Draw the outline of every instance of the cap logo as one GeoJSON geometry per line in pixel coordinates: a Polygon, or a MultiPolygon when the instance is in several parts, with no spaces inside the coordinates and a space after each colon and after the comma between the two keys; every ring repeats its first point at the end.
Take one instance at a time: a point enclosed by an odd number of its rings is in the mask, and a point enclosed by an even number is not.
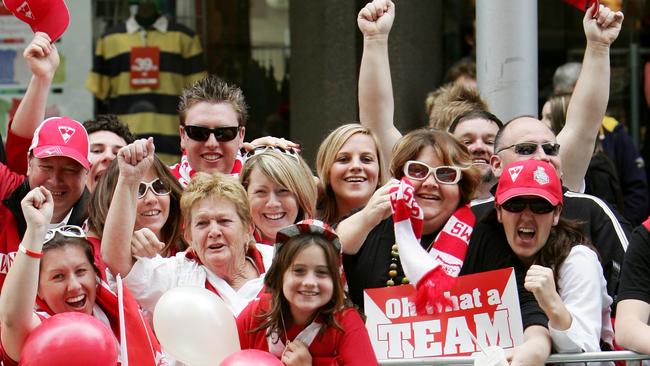
{"type": "Polygon", "coordinates": [[[515,166],[509,168],[508,171],[512,180],[512,182],[515,182],[522,169],[522,166],[515,166]]]}
{"type": "Polygon", "coordinates": [[[540,166],[539,165],[535,171],[534,170],[533,177],[534,179],[538,184],[543,185],[550,183],[550,179],[546,172],[544,168],[540,166]]]}
{"type": "Polygon", "coordinates": [[[67,126],[59,126],[58,129],[64,142],[64,143],[68,144],[67,143],[75,132],[75,129],[71,127],[67,126]]]}
{"type": "Polygon", "coordinates": [[[19,13],[23,15],[27,18],[34,20],[35,18],[31,9],[29,6],[28,2],[26,0],[15,10],[19,13]]]}

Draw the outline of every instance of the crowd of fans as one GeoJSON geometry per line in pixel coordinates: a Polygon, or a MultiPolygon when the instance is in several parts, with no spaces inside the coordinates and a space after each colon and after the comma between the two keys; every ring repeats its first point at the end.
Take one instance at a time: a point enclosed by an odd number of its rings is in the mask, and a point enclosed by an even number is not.
{"type": "MultiPolygon", "coordinates": [[[[582,67],[557,71],[558,94],[544,107],[542,119],[523,115],[505,123],[489,111],[476,86],[466,59],[455,73],[457,80],[431,93],[426,103],[430,126],[402,134],[393,124],[394,110],[387,42],[396,12],[391,0],[373,0],[360,11],[357,20],[364,42],[359,78],[359,123],[344,124],[333,131],[321,143],[315,165],[316,177],[300,155],[300,145],[280,137],[265,137],[244,143],[248,110],[241,89],[209,75],[183,90],[179,107],[182,158],[170,168],[157,157],[153,139],[136,139],[116,117],[107,115],[81,123],[67,117],[44,118],[47,95],[60,59],[47,34],[38,32],[23,54],[33,77],[11,123],[5,147],[8,162],[0,165],[0,256],[0,327],[3,365],[18,364],[27,337],[47,317],[64,312],[89,313],[115,330],[112,304],[103,300],[123,281],[144,316],[141,332],[154,337],[150,324],[157,301],[171,288],[188,285],[204,287],[220,297],[237,321],[241,346],[270,352],[287,365],[335,364],[370,365],[377,363],[362,315],[364,289],[409,284],[420,288],[461,275],[514,266],[524,329],[524,342],[508,352],[509,363],[542,365],[550,353],[592,352],[620,347],[650,354],[650,243],[647,182],[627,166],[629,145],[619,124],[605,118],[610,80],[609,49],[621,29],[623,14],[604,7],[587,9],[583,22],[587,42],[582,67]],[[626,173],[607,192],[596,172],[595,159],[626,173]],[[468,240],[446,235],[451,219],[471,228],[468,240]]],[[[142,353],[128,353],[131,364],[143,364],[142,353]]]]}

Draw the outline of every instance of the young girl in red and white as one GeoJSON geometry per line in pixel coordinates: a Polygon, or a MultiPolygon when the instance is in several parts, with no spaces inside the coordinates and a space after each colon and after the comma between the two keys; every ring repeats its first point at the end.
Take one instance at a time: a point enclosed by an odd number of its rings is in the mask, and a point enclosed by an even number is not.
{"type": "Polygon", "coordinates": [[[306,365],[378,365],[366,328],[358,311],[352,307],[345,297],[339,273],[340,261],[340,243],[335,233],[325,224],[316,220],[305,220],[278,231],[276,240],[275,257],[264,281],[267,293],[249,304],[236,319],[242,349],[257,349],[273,353],[287,366],[306,365]]]}

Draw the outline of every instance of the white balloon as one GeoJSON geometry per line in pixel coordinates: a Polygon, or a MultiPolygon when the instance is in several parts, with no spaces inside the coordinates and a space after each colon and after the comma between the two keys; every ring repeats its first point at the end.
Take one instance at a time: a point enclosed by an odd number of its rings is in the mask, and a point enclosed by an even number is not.
{"type": "Polygon", "coordinates": [[[156,305],[154,312],[153,322],[155,331],[164,351],[183,363],[194,366],[215,366],[231,354],[240,350],[239,337],[234,316],[216,294],[204,288],[187,286],[174,288],[163,294],[156,305]]]}

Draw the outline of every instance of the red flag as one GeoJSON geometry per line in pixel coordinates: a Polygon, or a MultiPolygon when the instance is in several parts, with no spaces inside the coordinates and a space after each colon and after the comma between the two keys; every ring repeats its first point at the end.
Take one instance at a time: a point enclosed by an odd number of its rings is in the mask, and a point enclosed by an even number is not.
{"type": "Polygon", "coordinates": [[[595,0],[562,0],[566,3],[577,8],[582,11],[586,11],[591,5],[594,1],[595,0]]]}

